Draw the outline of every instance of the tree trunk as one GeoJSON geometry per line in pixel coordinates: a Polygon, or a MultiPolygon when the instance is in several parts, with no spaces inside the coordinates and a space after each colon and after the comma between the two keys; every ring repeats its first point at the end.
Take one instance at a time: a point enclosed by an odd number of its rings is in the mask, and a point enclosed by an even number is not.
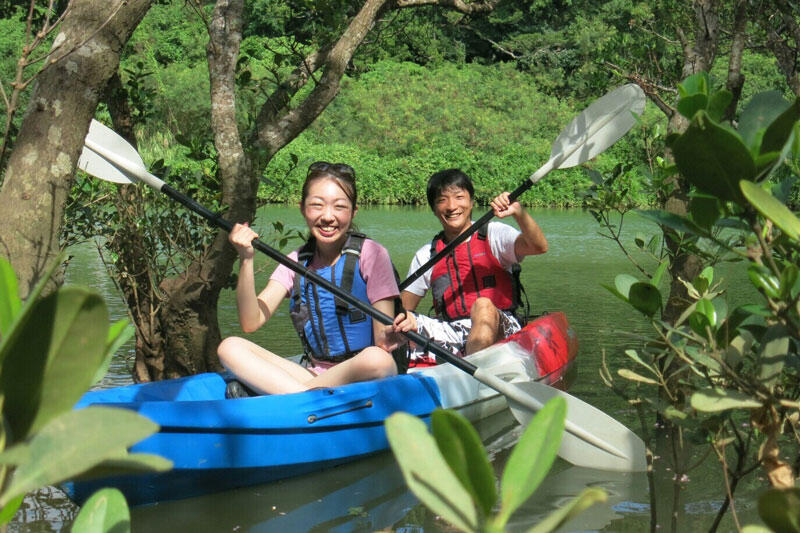
{"type": "Polygon", "coordinates": [[[4,213],[4,222],[0,227],[0,254],[9,259],[19,279],[21,296],[26,296],[46,270],[60,250],[59,240],[65,202],[73,181],[76,164],[91,119],[108,80],[117,70],[122,49],[150,6],[150,0],[95,2],[91,0],[74,0],[55,40],[42,72],[38,74],[19,134],[9,161],[0,195],[0,213],[4,213]]]}

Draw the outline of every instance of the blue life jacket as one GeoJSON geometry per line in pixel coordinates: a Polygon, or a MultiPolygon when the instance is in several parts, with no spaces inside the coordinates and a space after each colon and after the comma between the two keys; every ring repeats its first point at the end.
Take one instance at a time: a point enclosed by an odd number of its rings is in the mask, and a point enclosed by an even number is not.
{"type": "MultiPolygon", "coordinates": [[[[372,318],[324,289],[308,282],[304,276],[296,273],[290,301],[290,317],[303,343],[306,354],[320,361],[337,363],[352,357],[365,348],[374,344],[372,318]]],[[[361,249],[366,236],[360,233],[351,232],[335,265],[317,269],[316,273],[357,298],[368,303],[366,283],[361,275],[359,266],[361,249]]],[[[314,255],[315,243],[312,238],[298,252],[298,262],[308,267],[314,255]]]]}

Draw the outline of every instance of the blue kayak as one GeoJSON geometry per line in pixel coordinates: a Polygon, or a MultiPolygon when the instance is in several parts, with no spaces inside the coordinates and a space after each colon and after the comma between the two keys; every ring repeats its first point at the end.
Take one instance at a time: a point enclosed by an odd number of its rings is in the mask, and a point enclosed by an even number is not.
{"type": "MultiPolygon", "coordinates": [[[[385,379],[293,394],[225,399],[226,376],[215,373],[87,392],[76,406],[100,405],[134,410],[158,424],[161,430],[132,447],[130,452],[156,454],[173,461],[173,470],[164,473],[131,475],[68,482],[63,486],[69,496],[80,504],[99,488],[111,486],[121,489],[131,505],[176,499],[287,478],[353,461],[389,448],[383,425],[386,417],[401,410],[427,420],[436,407],[456,409],[474,422],[507,408],[504,397],[449,364],[412,369],[408,374],[385,379]]],[[[578,344],[562,313],[552,313],[532,322],[515,335],[468,358],[475,366],[488,368],[505,380],[538,380],[565,388],[573,369],[578,344]]]]}

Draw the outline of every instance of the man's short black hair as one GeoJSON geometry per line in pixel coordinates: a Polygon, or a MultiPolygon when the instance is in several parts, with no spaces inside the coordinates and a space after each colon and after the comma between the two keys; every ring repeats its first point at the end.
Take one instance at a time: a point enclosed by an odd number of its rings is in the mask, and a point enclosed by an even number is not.
{"type": "Polygon", "coordinates": [[[427,199],[430,207],[433,211],[436,200],[444,190],[450,187],[456,187],[468,191],[471,200],[474,195],[474,189],[472,181],[470,177],[459,169],[447,169],[433,174],[429,179],[427,186],[427,199]]]}

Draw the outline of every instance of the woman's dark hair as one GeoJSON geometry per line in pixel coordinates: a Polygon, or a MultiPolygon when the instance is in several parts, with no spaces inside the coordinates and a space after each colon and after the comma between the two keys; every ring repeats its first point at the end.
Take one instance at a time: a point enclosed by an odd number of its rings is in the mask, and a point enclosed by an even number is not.
{"type": "Polygon", "coordinates": [[[452,187],[456,187],[466,190],[469,194],[471,199],[474,195],[474,189],[472,181],[470,177],[459,169],[448,169],[434,173],[429,179],[427,186],[427,200],[431,209],[434,210],[434,205],[436,200],[445,189],[452,187]]]}
{"type": "Polygon", "coordinates": [[[311,184],[319,179],[326,178],[335,180],[351,202],[353,209],[356,208],[357,193],[355,183],[355,171],[351,166],[340,163],[330,163],[323,161],[313,162],[309,167],[307,176],[302,188],[301,199],[301,206],[304,205],[311,184]]]}

